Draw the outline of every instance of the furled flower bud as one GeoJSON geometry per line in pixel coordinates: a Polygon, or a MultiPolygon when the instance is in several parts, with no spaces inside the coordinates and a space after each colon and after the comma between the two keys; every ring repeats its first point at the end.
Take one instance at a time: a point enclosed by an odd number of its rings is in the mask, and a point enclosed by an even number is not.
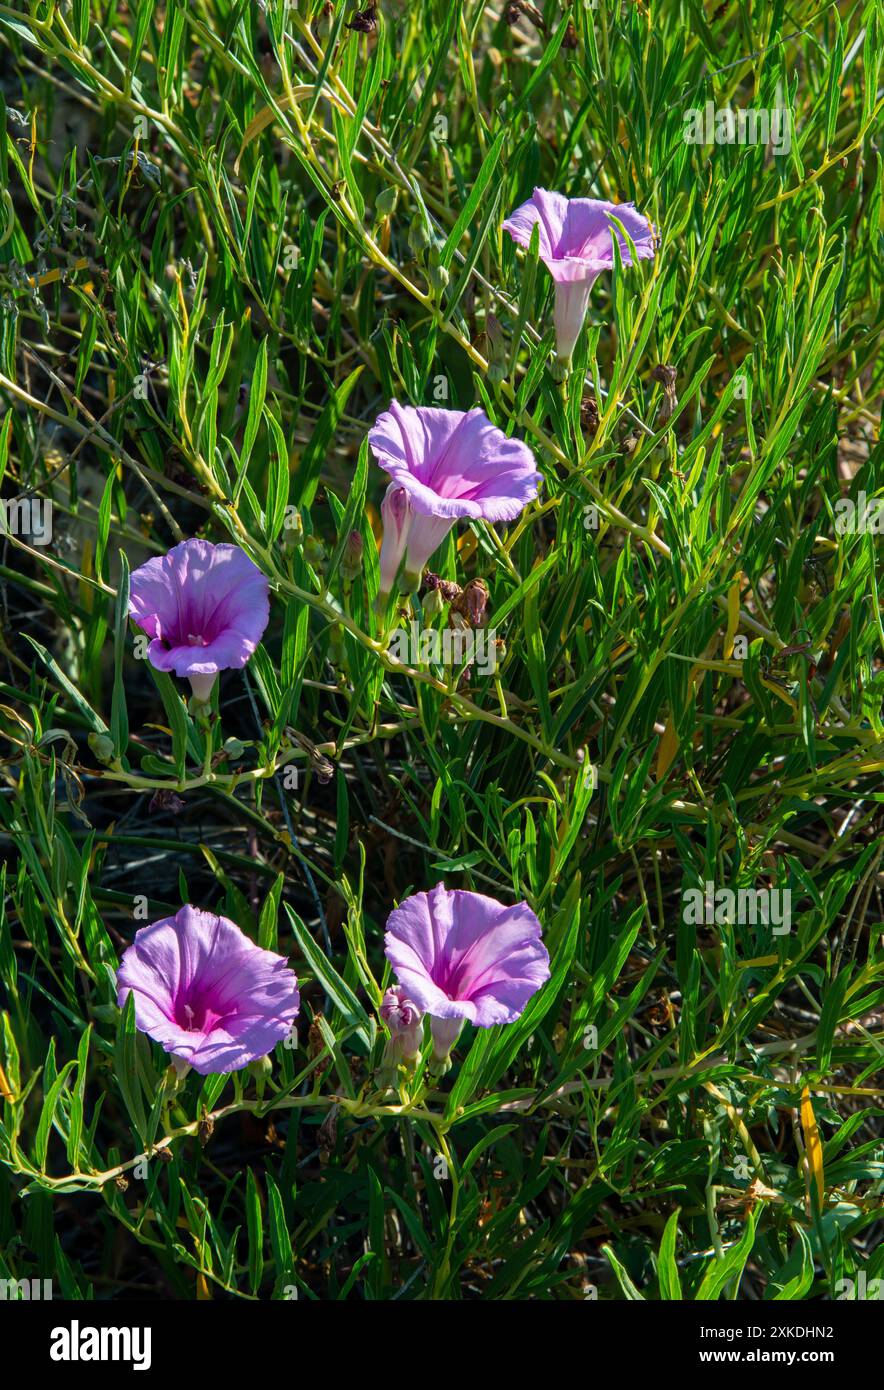
{"type": "Polygon", "coordinates": [[[114,757],[114,742],[109,735],[91,731],[88,736],[88,745],[99,762],[107,764],[111,763],[114,757]]]}
{"type": "Polygon", "coordinates": [[[395,210],[398,200],[398,189],[394,187],[387,187],[380,192],[375,201],[375,210],[378,218],[382,218],[391,215],[395,210]]]}
{"type": "Polygon", "coordinates": [[[430,1069],[437,1076],[443,1076],[451,1067],[450,1053],[459,1038],[465,1019],[461,1017],[443,1019],[431,1017],[431,1031],[433,1047],[430,1069]]]}
{"type": "Polygon", "coordinates": [[[353,529],[349,534],[345,543],[341,559],[341,573],[344,580],[352,582],[362,570],[364,545],[361,533],[353,529]]]}
{"type": "Polygon", "coordinates": [[[448,270],[443,265],[439,264],[430,266],[428,270],[428,277],[431,288],[438,294],[442,292],[448,285],[450,278],[448,270]]]}
{"type": "Polygon", "coordinates": [[[284,522],[283,538],[284,544],[290,547],[298,547],[303,543],[304,535],[303,521],[299,509],[290,506],[286,511],[284,522]]]}
{"type": "Polygon", "coordinates": [[[304,559],[315,569],[321,569],[327,560],[326,548],[321,538],[315,535],[310,535],[305,538],[303,547],[304,559]]]}
{"type": "Polygon", "coordinates": [[[434,587],[424,594],[422,601],[422,607],[424,616],[427,622],[432,622],[444,609],[445,601],[438,587],[434,587]]]}
{"type": "Polygon", "coordinates": [[[383,536],[380,554],[380,594],[385,597],[390,594],[396,582],[397,575],[406,550],[411,516],[411,508],[405,488],[391,483],[385,494],[381,507],[383,523],[383,536]]]}
{"type": "Polygon", "coordinates": [[[418,213],[411,223],[408,235],[408,245],[415,256],[425,251],[432,241],[432,235],[423,217],[418,213]]]}
{"type": "Polygon", "coordinates": [[[403,986],[393,986],[386,991],[380,1009],[380,1014],[390,1033],[390,1043],[387,1048],[387,1053],[391,1052],[391,1044],[396,1048],[395,1057],[410,1062],[416,1061],[420,1051],[423,1033],[422,1021],[423,1013],[407,996],[403,986]]]}

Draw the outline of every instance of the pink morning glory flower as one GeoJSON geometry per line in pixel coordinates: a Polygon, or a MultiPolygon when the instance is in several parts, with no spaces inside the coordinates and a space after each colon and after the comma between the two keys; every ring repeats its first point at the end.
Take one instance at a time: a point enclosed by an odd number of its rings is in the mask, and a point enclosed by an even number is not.
{"type": "Polygon", "coordinates": [[[118,1003],[123,1007],[130,992],[134,995],[136,1026],[164,1047],[179,1064],[189,1065],[202,1075],[235,1071],[267,1055],[290,1032],[300,1004],[296,977],[283,957],[257,946],[231,920],[186,905],[172,918],[162,919],[138,931],[132,944],[124,953],[117,975],[118,1003]]]}
{"type": "Polygon", "coordinates": [[[654,258],[654,230],[650,222],[629,203],[616,204],[594,199],[572,198],[536,187],[531,198],[519,207],[502,225],[516,243],[528,248],[534,225],[539,225],[539,254],[555,282],[555,322],[558,358],[569,363],[586,315],[591,287],[600,273],[613,267],[612,232],[617,236],[623,265],[633,265],[632,254],[626,239],[611,219],[616,217],[631,238],[637,259],[654,258]]]}
{"type": "Polygon", "coordinates": [[[392,478],[382,506],[384,533],[380,560],[382,596],[390,593],[403,556],[405,563],[405,590],[417,589],[423,567],[458,519],[481,518],[491,522],[513,521],[537,494],[540,478],[533,452],[524,442],[505,436],[478,407],[466,412],[438,408],[403,406],[393,400],[388,411],[380,414],[367,438],[378,463],[392,478]]]}
{"type": "Polygon", "coordinates": [[[525,901],[509,907],[490,897],[464,890],[449,891],[441,883],[427,893],[418,893],[404,900],[388,917],[384,950],[409,1000],[431,1016],[435,1063],[444,1065],[466,1019],[480,1028],[513,1022],[521,1015],[528,1001],[549,977],[549,955],[541,939],[541,923],[525,901]]]}
{"type": "Polygon", "coordinates": [[[220,670],[243,668],[255,650],[269,620],[269,586],[266,577],[239,547],[192,538],[174,547],[164,556],[150,559],[131,574],[129,614],[151,639],[146,655],[155,669],[189,678],[196,698],[207,701],[220,670]]]}

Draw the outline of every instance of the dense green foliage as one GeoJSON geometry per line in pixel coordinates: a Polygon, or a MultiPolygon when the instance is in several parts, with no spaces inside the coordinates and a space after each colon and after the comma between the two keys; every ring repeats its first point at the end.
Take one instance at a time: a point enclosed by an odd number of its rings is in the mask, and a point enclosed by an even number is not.
{"type": "Polygon", "coordinates": [[[279,0],[41,0],[1,5],[0,460],[4,498],[53,499],[53,539],[2,538],[0,837],[7,851],[0,926],[0,1278],[52,1277],[57,1297],[598,1298],[837,1297],[884,1272],[882,698],[881,542],[871,501],[882,488],[882,19],[876,4],[736,0],[517,6],[474,0],[382,0],[378,8],[279,0]],[[365,438],[389,399],[485,411],[535,449],[546,486],[514,524],[453,529],[432,565],[448,581],[485,580],[502,660],[493,676],[393,661],[375,609],[381,474],[365,438]],[[537,911],[554,971],[517,1024],[463,1034],[445,1080],[378,1091],[384,923],[393,903],[442,879],[537,911]],[[176,1094],[164,1084],[165,1055],[115,1005],[114,970],[135,929],[187,901],[222,912],[295,965],[303,995],[299,1047],[277,1047],[270,1078],[189,1076],[176,1094]],[[130,570],[191,534],[239,543],[271,580],[272,621],[250,666],[222,677],[211,732],[188,712],[183,685],[135,658],[126,608],[130,570]],[[500,232],[501,222],[535,187],[636,204],[660,232],[657,258],[599,279],[570,377],[550,371],[552,284],[543,264],[500,232]],[[789,111],[790,148],[686,142],[686,112],[713,107],[789,111]],[[707,925],[686,920],[685,893],[709,885],[792,893],[790,930],[724,913],[707,925]],[[364,541],[361,567],[341,563],[354,528],[364,541]],[[854,499],[856,527],[839,527],[840,498],[854,499]]]}

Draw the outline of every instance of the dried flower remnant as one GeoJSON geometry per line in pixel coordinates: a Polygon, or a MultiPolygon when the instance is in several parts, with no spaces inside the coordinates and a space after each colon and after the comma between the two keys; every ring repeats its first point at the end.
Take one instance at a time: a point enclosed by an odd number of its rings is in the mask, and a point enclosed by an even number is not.
{"type": "Polygon", "coordinates": [[[371,34],[375,33],[378,27],[378,8],[376,4],[372,3],[363,10],[356,13],[352,21],[347,23],[346,28],[359,33],[371,34]]]}
{"type": "Polygon", "coordinates": [[[186,801],[173,791],[165,789],[158,789],[151,799],[148,808],[150,815],[167,811],[172,815],[178,815],[186,808],[186,801]]]}
{"type": "Polygon", "coordinates": [[[547,33],[547,26],[540,11],[528,0],[512,0],[506,5],[503,15],[504,20],[510,27],[514,27],[523,15],[530,20],[541,33],[547,33]]]}
{"type": "Polygon", "coordinates": [[[472,628],[485,627],[490,596],[487,584],[480,578],[474,578],[467,583],[459,594],[455,596],[451,602],[451,613],[461,615],[472,628]]]}
{"type": "Polygon", "coordinates": [[[447,581],[430,571],[426,571],[423,576],[423,581],[426,589],[430,592],[438,592],[445,601],[449,603],[464,592],[460,585],[453,581],[447,581]]]}
{"type": "Polygon", "coordinates": [[[579,46],[579,38],[573,20],[569,19],[566,28],[565,33],[562,39],[561,48],[568,50],[576,50],[579,46]]]}
{"type": "Polygon", "coordinates": [[[427,570],[423,577],[424,586],[428,593],[439,595],[442,600],[450,605],[450,610],[465,619],[468,625],[474,628],[485,626],[490,595],[487,585],[482,578],[473,578],[463,587],[452,581],[447,581],[427,570]]]}
{"type": "Polygon", "coordinates": [[[677,376],[675,367],[661,363],[653,369],[650,374],[652,379],[660,383],[664,390],[664,399],[660,409],[659,421],[661,425],[667,422],[671,417],[678,405],[678,399],[675,387],[677,376]]]}
{"type": "Polygon", "coordinates": [[[592,395],[585,395],[581,401],[580,412],[581,427],[586,432],[595,431],[598,427],[600,417],[596,401],[592,395]]]}

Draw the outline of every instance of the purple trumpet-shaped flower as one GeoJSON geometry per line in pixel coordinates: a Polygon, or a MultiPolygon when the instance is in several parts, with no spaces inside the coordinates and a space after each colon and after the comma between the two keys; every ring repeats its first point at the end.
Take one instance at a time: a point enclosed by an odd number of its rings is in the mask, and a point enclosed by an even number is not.
{"type": "Polygon", "coordinates": [[[555,322],[558,358],[568,363],[585,319],[591,288],[599,274],[614,266],[612,232],[617,236],[623,265],[633,265],[631,250],[623,234],[611,219],[617,218],[633,242],[636,259],[649,259],[654,257],[654,230],[650,222],[630,203],[616,204],[594,199],[571,198],[536,187],[531,198],[523,204],[503,223],[503,227],[518,244],[528,248],[534,226],[539,225],[539,254],[555,282],[555,322]]]}
{"type": "Polygon", "coordinates": [[[289,1035],[300,1004],[296,977],[283,957],[255,945],[231,920],[187,906],[182,907],[174,917],[163,919],[137,931],[133,944],[125,951],[117,974],[118,1004],[123,1007],[130,992],[134,995],[136,1026],[164,1047],[178,1066],[189,1065],[202,1075],[235,1071],[267,1055],[279,1041],[289,1035]]]}
{"type": "Polygon", "coordinates": [[[463,890],[448,891],[441,883],[428,893],[418,893],[406,899],[388,918],[384,951],[410,1001],[431,1015],[435,1062],[444,1065],[466,1019],[480,1028],[515,1022],[536,990],[549,978],[549,955],[541,939],[541,925],[525,901],[509,907],[487,896],[463,890]]]}
{"type": "Polygon", "coordinates": [[[165,556],[151,559],[131,574],[129,614],[150,638],[147,655],[155,669],[189,677],[195,697],[207,701],[220,670],[243,668],[255,650],[269,621],[269,588],[267,578],[239,547],[192,538],[174,547],[165,556]]]}
{"type": "Polygon", "coordinates": [[[512,521],[537,494],[540,478],[533,452],[524,442],[505,436],[478,407],[466,412],[435,408],[402,406],[394,400],[388,412],[381,413],[367,438],[379,465],[393,478],[383,502],[384,536],[381,551],[381,595],[389,594],[404,556],[406,591],[417,589],[423,567],[459,518],[481,518],[493,522],[512,521]]]}

